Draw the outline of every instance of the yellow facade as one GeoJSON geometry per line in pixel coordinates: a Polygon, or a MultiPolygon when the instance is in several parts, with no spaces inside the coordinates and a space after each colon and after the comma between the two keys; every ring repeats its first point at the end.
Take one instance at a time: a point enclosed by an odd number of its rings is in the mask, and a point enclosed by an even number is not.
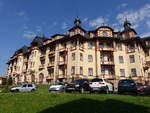
{"type": "Polygon", "coordinates": [[[107,26],[101,26],[95,30],[91,31],[87,31],[83,29],[80,25],[80,20],[76,18],[76,22],[74,27],[70,29],[68,35],[61,34],[57,34],[49,38],[40,37],[36,36],[28,47],[24,47],[15,52],[8,63],[8,70],[7,75],[12,77],[15,83],[31,82],[40,83],[51,83],[59,81],[71,81],[76,79],[85,78],[91,79],[97,77],[102,78],[106,78],[115,82],[121,79],[127,78],[131,78],[141,82],[150,80],[150,71],[148,62],[150,61],[149,50],[147,47],[148,40],[144,40],[137,36],[134,29],[130,28],[129,23],[124,23],[124,31],[120,32],[114,32],[113,29],[107,26]]]}

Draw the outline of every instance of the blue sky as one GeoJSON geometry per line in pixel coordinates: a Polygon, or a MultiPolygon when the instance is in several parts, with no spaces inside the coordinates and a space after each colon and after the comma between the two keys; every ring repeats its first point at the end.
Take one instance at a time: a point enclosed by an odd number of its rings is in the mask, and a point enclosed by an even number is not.
{"type": "Polygon", "coordinates": [[[1,41],[0,48],[0,75],[4,75],[6,71],[7,67],[6,63],[15,51],[16,50],[24,45],[28,45],[31,41],[35,35],[43,35],[49,37],[56,33],[66,33],[68,29],[72,27],[74,18],[78,16],[81,18],[83,27],[88,30],[92,30],[99,26],[103,24],[108,25],[117,30],[122,30],[122,24],[125,18],[128,18],[131,22],[133,26],[140,36],[150,36],[150,0],[0,0],[0,37],[1,41]]]}

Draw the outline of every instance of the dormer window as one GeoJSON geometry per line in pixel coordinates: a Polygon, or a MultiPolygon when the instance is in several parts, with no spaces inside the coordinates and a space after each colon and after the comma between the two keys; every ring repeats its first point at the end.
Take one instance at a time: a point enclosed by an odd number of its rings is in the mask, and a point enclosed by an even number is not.
{"type": "Polygon", "coordinates": [[[107,31],[103,31],[103,35],[104,37],[108,37],[108,35],[107,31]]]}

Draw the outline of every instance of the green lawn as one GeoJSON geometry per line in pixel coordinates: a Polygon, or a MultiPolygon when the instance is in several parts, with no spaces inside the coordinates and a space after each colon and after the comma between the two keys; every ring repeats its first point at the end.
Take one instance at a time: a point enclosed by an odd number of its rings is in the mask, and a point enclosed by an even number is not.
{"type": "Polygon", "coordinates": [[[0,113],[150,113],[150,97],[135,96],[119,95],[115,95],[95,94],[76,94],[56,93],[49,93],[47,88],[49,87],[42,85],[44,86],[39,86],[39,87],[38,91],[29,93],[0,93],[0,113]]]}

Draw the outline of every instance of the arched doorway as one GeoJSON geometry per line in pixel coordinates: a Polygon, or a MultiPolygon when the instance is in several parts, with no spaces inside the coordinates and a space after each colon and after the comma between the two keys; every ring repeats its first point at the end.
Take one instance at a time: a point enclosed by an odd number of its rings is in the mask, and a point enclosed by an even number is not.
{"type": "Polygon", "coordinates": [[[35,82],[35,75],[33,73],[31,76],[31,82],[35,82]]]}
{"type": "Polygon", "coordinates": [[[44,75],[45,74],[41,73],[39,75],[39,83],[42,84],[44,79],[44,75]]]}

